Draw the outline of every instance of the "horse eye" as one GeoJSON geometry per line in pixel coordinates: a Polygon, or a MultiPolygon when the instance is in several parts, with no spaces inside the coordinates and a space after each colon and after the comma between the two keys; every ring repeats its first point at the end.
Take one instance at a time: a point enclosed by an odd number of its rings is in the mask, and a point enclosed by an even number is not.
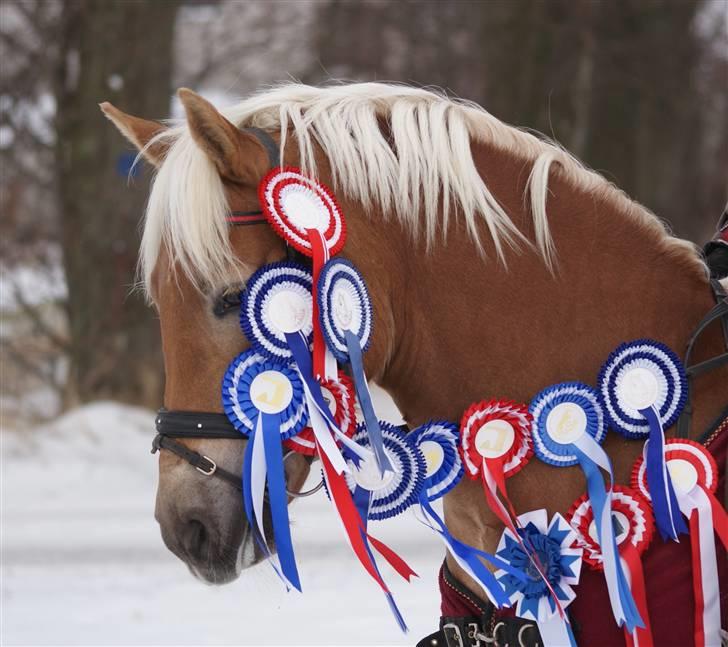
{"type": "Polygon", "coordinates": [[[241,304],[243,287],[235,286],[237,287],[229,287],[222,291],[213,304],[213,312],[216,317],[223,317],[231,312],[235,311],[237,312],[241,304]]]}

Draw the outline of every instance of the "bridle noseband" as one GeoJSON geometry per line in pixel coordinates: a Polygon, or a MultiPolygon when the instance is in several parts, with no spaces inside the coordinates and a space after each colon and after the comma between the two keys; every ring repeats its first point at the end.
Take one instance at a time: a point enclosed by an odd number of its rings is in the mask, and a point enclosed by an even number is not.
{"type": "MultiPolygon", "coordinates": [[[[221,467],[211,458],[193,450],[174,439],[217,439],[244,440],[243,436],[231,423],[225,414],[207,412],[171,411],[163,408],[158,411],[156,418],[156,428],[157,432],[152,445],[152,454],[163,449],[171,452],[191,465],[205,476],[216,476],[226,481],[238,490],[242,491],[242,477],[221,467]]],[[[267,152],[271,169],[280,165],[280,153],[278,145],[268,133],[258,128],[243,129],[256,137],[267,152]]],[[[234,226],[269,224],[261,210],[255,211],[233,211],[228,218],[228,223],[234,226]]],[[[319,491],[323,486],[323,479],[310,490],[299,492],[292,492],[286,489],[288,496],[295,498],[309,497],[319,491]]],[[[287,245],[287,256],[289,260],[300,260],[298,253],[287,245]]],[[[284,462],[296,452],[289,450],[283,455],[284,462]]]]}

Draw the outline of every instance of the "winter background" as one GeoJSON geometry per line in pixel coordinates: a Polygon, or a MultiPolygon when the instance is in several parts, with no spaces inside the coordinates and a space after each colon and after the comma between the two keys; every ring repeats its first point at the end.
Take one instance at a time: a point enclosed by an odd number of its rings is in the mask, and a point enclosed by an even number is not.
{"type": "MultiPolygon", "coordinates": [[[[222,106],[276,81],[387,80],[438,87],[448,94],[474,100],[505,121],[547,133],[669,222],[677,234],[700,243],[709,237],[725,202],[728,149],[728,0],[496,0],[435,2],[428,0],[1,0],[0,5],[0,580],[0,645],[103,645],[222,644],[317,645],[412,644],[436,628],[440,609],[436,577],[444,552],[437,539],[408,515],[375,527],[376,533],[409,561],[420,577],[407,585],[383,569],[412,631],[401,636],[378,589],[355,562],[323,493],[295,504],[290,509],[305,594],[285,593],[268,565],[259,565],[222,589],[203,585],[164,547],[153,514],[158,459],[149,455],[153,433],[153,411],[161,402],[163,382],[156,315],[132,289],[139,227],[150,175],[142,166],[129,176],[134,153],[96,108],[104,99],[133,114],[158,119],[181,115],[173,90],[187,85],[222,106]]],[[[375,402],[383,418],[396,420],[398,412],[380,391],[375,402]]]]}

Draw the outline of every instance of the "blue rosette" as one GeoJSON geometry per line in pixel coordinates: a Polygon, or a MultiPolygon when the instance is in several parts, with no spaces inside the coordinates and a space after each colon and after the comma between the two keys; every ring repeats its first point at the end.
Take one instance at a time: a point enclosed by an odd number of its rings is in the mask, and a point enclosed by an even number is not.
{"type": "Polygon", "coordinates": [[[600,371],[598,382],[599,395],[610,425],[616,431],[629,438],[646,439],[651,431],[649,421],[642,411],[653,407],[663,428],[667,428],[677,421],[687,398],[687,380],[684,368],[677,355],[668,346],[653,340],[641,339],[622,344],[612,352],[600,371]]]}
{"type": "Polygon", "coordinates": [[[308,423],[308,415],[304,399],[303,385],[299,375],[292,364],[285,364],[267,359],[251,349],[238,355],[229,366],[223,378],[222,391],[222,404],[227,417],[236,429],[246,437],[254,433],[259,410],[253,403],[251,397],[251,386],[258,376],[267,372],[275,372],[286,378],[277,385],[272,381],[268,382],[269,392],[268,399],[272,402],[287,394],[286,380],[290,385],[290,396],[288,404],[279,415],[280,420],[279,431],[282,441],[298,434],[308,423]]]}
{"type": "Polygon", "coordinates": [[[288,499],[281,441],[299,432],[308,422],[303,383],[293,365],[266,359],[251,349],[237,356],[226,371],[222,386],[222,400],[224,411],[231,422],[248,440],[244,454],[242,480],[243,505],[249,525],[259,546],[287,587],[301,588],[290,532],[290,525],[287,509],[288,499]],[[273,531],[280,567],[276,567],[268,546],[264,521],[264,500],[267,487],[273,531]]]}
{"type": "Polygon", "coordinates": [[[251,276],[243,293],[240,314],[240,326],[253,347],[259,354],[278,360],[289,361],[294,357],[289,341],[291,335],[300,335],[305,339],[306,345],[310,345],[313,327],[312,276],[308,269],[297,263],[285,261],[266,265],[260,268],[251,276]]]}
{"type": "Polygon", "coordinates": [[[563,467],[579,464],[586,478],[589,499],[594,510],[598,539],[604,558],[604,571],[613,614],[618,625],[624,625],[630,633],[637,627],[644,626],[629,586],[619,555],[612,521],[610,492],[614,481],[612,466],[609,457],[600,445],[606,434],[605,417],[596,391],[588,385],[578,382],[567,382],[548,387],[535,396],[529,408],[533,421],[534,451],[538,458],[554,466],[563,467]],[[608,474],[609,490],[606,486],[601,470],[608,474]]]}
{"type": "Polygon", "coordinates": [[[554,466],[563,467],[576,465],[579,461],[572,442],[586,433],[601,445],[606,434],[604,416],[597,393],[588,385],[578,382],[566,382],[546,388],[536,395],[530,405],[529,409],[534,421],[532,432],[534,443],[534,452],[541,460],[554,466]]]}
{"type": "Polygon", "coordinates": [[[599,393],[611,426],[620,433],[629,438],[648,439],[645,453],[648,484],[651,492],[656,524],[663,539],[678,539],[679,534],[689,531],[680,511],[671,476],[665,465],[664,452],[665,440],[663,431],[677,420],[685,403],[687,392],[687,380],[684,368],[676,354],[665,345],[653,340],[641,339],[620,345],[613,351],[600,371],[599,380],[599,393]]]}
{"type": "MultiPolygon", "coordinates": [[[[382,474],[373,460],[358,460],[358,466],[350,461],[350,471],[344,474],[346,482],[363,519],[374,520],[382,520],[394,517],[402,513],[419,500],[424,482],[426,467],[423,455],[404,433],[395,426],[385,422],[380,422],[384,449],[395,469],[382,474]]],[[[364,425],[359,425],[353,440],[366,448],[369,444],[369,437],[364,425]]]]}
{"type": "Polygon", "coordinates": [[[458,450],[459,432],[458,426],[447,421],[430,421],[409,433],[408,438],[421,452],[425,461],[425,477],[422,492],[430,503],[442,497],[459,483],[463,475],[464,469],[458,450]]]}
{"type": "Polygon", "coordinates": [[[318,278],[317,290],[319,322],[328,349],[339,362],[350,363],[356,392],[363,414],[372,450],[381,474],[394,469],[384,449],[382,438],[383,433],[374,409],[363,365],[363,354],[370,345],[373,321],[371,304],[367,288],[363,278],[351,262],[336,257],[325,264],[318,278]]]}

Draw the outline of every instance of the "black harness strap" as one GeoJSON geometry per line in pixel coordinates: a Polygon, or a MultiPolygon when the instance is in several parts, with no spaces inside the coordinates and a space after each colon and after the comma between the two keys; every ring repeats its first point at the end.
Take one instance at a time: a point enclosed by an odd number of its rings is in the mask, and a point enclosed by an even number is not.
{"type": "Polygon", "coordinates": [[[691,385],[693,378],[728,363],[728,351],[694,365],[690,365],[690,359],[696,343],[701,334],[707,329],[710,324],[717,320],[721,321],[725,344],[728,349],[728,298],[719,280],[712,279],[711,284],[717,303],[700,321],[688,341],[687,347],[683,362],[687,376],[687,396],[685,405],[677,423],[677,438],[689,438],[693,411],[691,395],[691,385]]]}

